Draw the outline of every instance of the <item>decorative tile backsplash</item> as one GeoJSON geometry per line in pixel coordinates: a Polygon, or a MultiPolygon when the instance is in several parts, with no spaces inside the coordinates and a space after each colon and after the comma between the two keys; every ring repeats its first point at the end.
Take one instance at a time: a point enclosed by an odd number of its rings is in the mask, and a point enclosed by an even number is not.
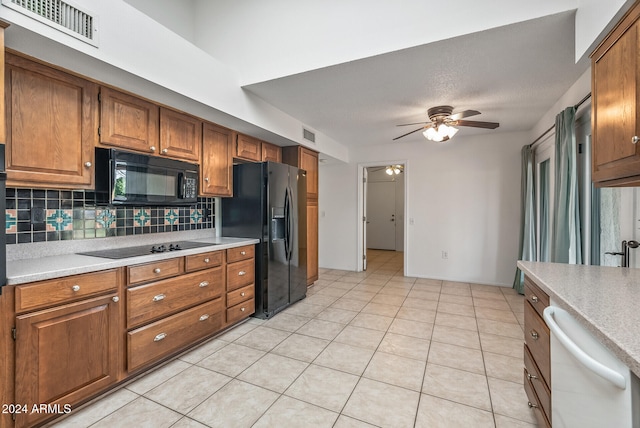
{"type": "Polygon", "coordinates": [[[188,230],[209,229],[214,227],[214,198],[198,198],[197,205],[182,207],[122,207],[96,206],[94,192],[79,190],[51,190],[6,188],[6,235],[8,244],[120,236],[188,230]]]}

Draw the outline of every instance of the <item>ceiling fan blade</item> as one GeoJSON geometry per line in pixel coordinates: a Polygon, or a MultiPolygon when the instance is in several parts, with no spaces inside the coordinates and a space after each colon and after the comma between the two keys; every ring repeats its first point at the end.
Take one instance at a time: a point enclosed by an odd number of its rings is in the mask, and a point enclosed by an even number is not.
{"type": "Polygon", "coordinates": [[[473,116],[481,114],[479,111],[471,110],[467,110],[451,115],[448,118],[449,120],[456,121],[464,118],[473,116]]]}
{"type": "Polygon", "coordinates": [[[432,123],[429,121],[422,121],[424,122],[411,123],[395,125],[398,126],[404,126],[415,125],[428,124],[432,123]]]}
{"type": "Polygon", "coordinates": [[[421,127],[419,128],[402,135],[395,138],[393,138],[393,141],[397,140],[401,138],[409,135],[422,130],[426,128],[427,127],[421,127]]]}
{"type": "Polygon", "coordinates": [[[464,126],[481,128],[490,129],[494,129],[498,127],[499,127],[499,123],[491,122],[474,121],[462,120],[458,120],[452,123],[451,124],[451,125],[456,126],[464,126]]]}

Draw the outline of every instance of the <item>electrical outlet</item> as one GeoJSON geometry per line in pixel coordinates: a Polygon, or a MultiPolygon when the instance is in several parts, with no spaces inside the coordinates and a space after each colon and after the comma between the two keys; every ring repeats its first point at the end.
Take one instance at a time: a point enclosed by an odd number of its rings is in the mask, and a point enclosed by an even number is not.
{"type": "Polygon", "coordinates": [[[442,259],[448,259],[448,251],[442,250],[442,259]]]}

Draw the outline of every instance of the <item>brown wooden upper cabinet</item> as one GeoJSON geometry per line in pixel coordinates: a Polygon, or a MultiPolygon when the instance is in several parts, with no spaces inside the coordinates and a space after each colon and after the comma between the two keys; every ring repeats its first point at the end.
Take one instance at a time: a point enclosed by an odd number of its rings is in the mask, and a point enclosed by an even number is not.
{"type": "Polygon", "coordinates": [[[199,162],[200,158],[200,149],[202,138],[202,120],[184,113],[161,107],[160,110],[160,154],[191,161],[199,162]]]}
{"type": "Polygon", "coordinates": [[[260,162],[262,158],[261,141],[251,137],[241,134],[237,134],[237,138],[236,149],[235,157],[242,159],[251,161],[260,162]]]}
{"type": "Polygon", "coordinates": [[[103,144],[142,152],[157,153],[159,144],[159,106],[150,102],[103,86],[100,93],[100,142],[103,144]]]}
{"type": "Polygon", "coordinates": [[[279,146],[265,142],[261,142],[261,153],[262,151],[261,160],[263,161],[267,161],[281,163],[282,161],[282,150],[279,146]]]}
{"type": "Polygon", "coordinates": [[[640,58],[638,54],[640,31],[640,4],[636,4],[618,24],[594,52],[591,57],[592,69],[592,180],[599,186],[640,186],[640,109],[638,105],[640,94],[639,80],[640,76],[640,58]]]}
{"type": "Polygon", "coordinates": [[[203,124],[202,155],[200,173],[201,180],[200,185],[200,194],[208,196],[232,196],[233,188],[232,176],[233,158],[233,146],[235,135],[234,131],[206,122],[203,124]]]}
{"type": "Polygon", "coordinates": [[[6,155],[7,185],[14,186],[72,188],[91,188],[93,184],[94,147],[97,143],[98,105],[98,86],[94,83],[17,55],[6,53],[5,89],[6,127],[6,155]]]}

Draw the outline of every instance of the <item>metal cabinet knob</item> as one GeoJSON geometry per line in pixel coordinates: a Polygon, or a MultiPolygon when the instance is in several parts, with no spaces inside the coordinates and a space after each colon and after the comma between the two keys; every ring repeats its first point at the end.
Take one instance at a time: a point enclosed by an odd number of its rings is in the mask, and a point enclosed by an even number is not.
{"type": "Polygon", "coordinates": [[[73,285],[72,287],[72,291],[76,292],[80,290],[80,286],[78,285],[73,285]]]}
{"type": "Polygon", "coordinates": [[[210,259],[209,258],[205,258],[204,261],[204,263],[209,263],[210,261],[210,259]]]}
{"type": "Polygon", "coordinates": [[[209,282],[208,281],[204,281],[200,283],[199,286],[201,288],[207,287],[209,284],[209,282]]]}
{"type": "Polygon", "coordinates": [[[640,141],[640,137],[638,136],[633,136],[631,141],[634,145],[638,143],[640,141]]]}
{"type": "Polygon", "coordinates": [[[112,301],[116,303],[120,301],[118,300],[120,300],[118,296],[114,296],[113,298],[112,296],[112,301]]]}
{"type": "Polygon", "coordinates": [[[209,177],[205,177],[204,180],[204,181],[208,183],[210,180],[210,178],[209,177]]]}
{"type": "Polygon", "coordinates": [[[538,405],[534,404],[529,401],[528,403],[528,407],[531,408],[538,408],[538,405]]]}
{"type": "Polygon", "coordinates": [[[204,321],[208,319],[209,317],[209,315],[208,314],[204,314],[199,317],[199,321],[204,321]]]}
{"type": "Polygon", "coordinates": [[[161,269],[159,268],[155,268],[153,272],[157,274],[159,274],[161,271],[161,269]]]}
{"type": "Polygon", "coordinates": [[[92,164],[91,162],[85,162],[85,167],[89,168],[93,165],[92,164]]]}
{"type": "Polygon", "coordinates": [[[150,146],[149,148],[151,152],[155,152],[156,151],[156,147],[154,146],[150,146]]]}
{"type": "Polygon", "coordinates": [[[535,340],[537,340],[539,338],[539,334],[534,330],[533,329],[530,333],[531,337],[535,340]]]}
{"type": "Polygon", "coordinates": [[[242,307],[241,310],[241,312],[244,312],[246,310],[245,307],[242,307]]]}
{"type": "Polygon", "coordinates": [[[534,295],[531,296],[531,301],[534,303],[538,303],[539,301],[538,297],[534,295]]]}
{"type": "Polygon", "coordinates": [[[157,302],[165,299],[165,294],[159,294],[155,296],[154,296],[152,300],[155,302],[157,302]]]}
{"type": "Polygon", "coordinates": [[[163,154],[167,154],[168,153],[168,149],[167,148],[164,148],[163,150],[162,148],[162,152],[163,154]]]}
{"type": "Polygon", "coordinates": [[[245,292],[243,292],[239,295],[242,297],[246,296],[245,295],[245,292]]]}
{"type": "Polygon", "coordinates": [[[243,276],[247,274],[246,273],[245,271],[239,271],[238,274],[239,276],[243,276]]]}
{"type": "Polygon", "coordinates": [[[154,342],[157,342],[162,340],[166,338],[167,334],[165,333],[160,333],[154,337],[154,342]]]}
{"type": "Polygon", "coordinates": [[[246,256],[246,252],[245,251],[241,251],[240,254],[244,256],[245,254],[246,256]]]}
{"type": "Polygon", "coordinates": [[[532,375],[529,373],[527,373],[527,377],[529,381],[530,380],[538,379],[538,377],[534,375],[532,375]]]}

